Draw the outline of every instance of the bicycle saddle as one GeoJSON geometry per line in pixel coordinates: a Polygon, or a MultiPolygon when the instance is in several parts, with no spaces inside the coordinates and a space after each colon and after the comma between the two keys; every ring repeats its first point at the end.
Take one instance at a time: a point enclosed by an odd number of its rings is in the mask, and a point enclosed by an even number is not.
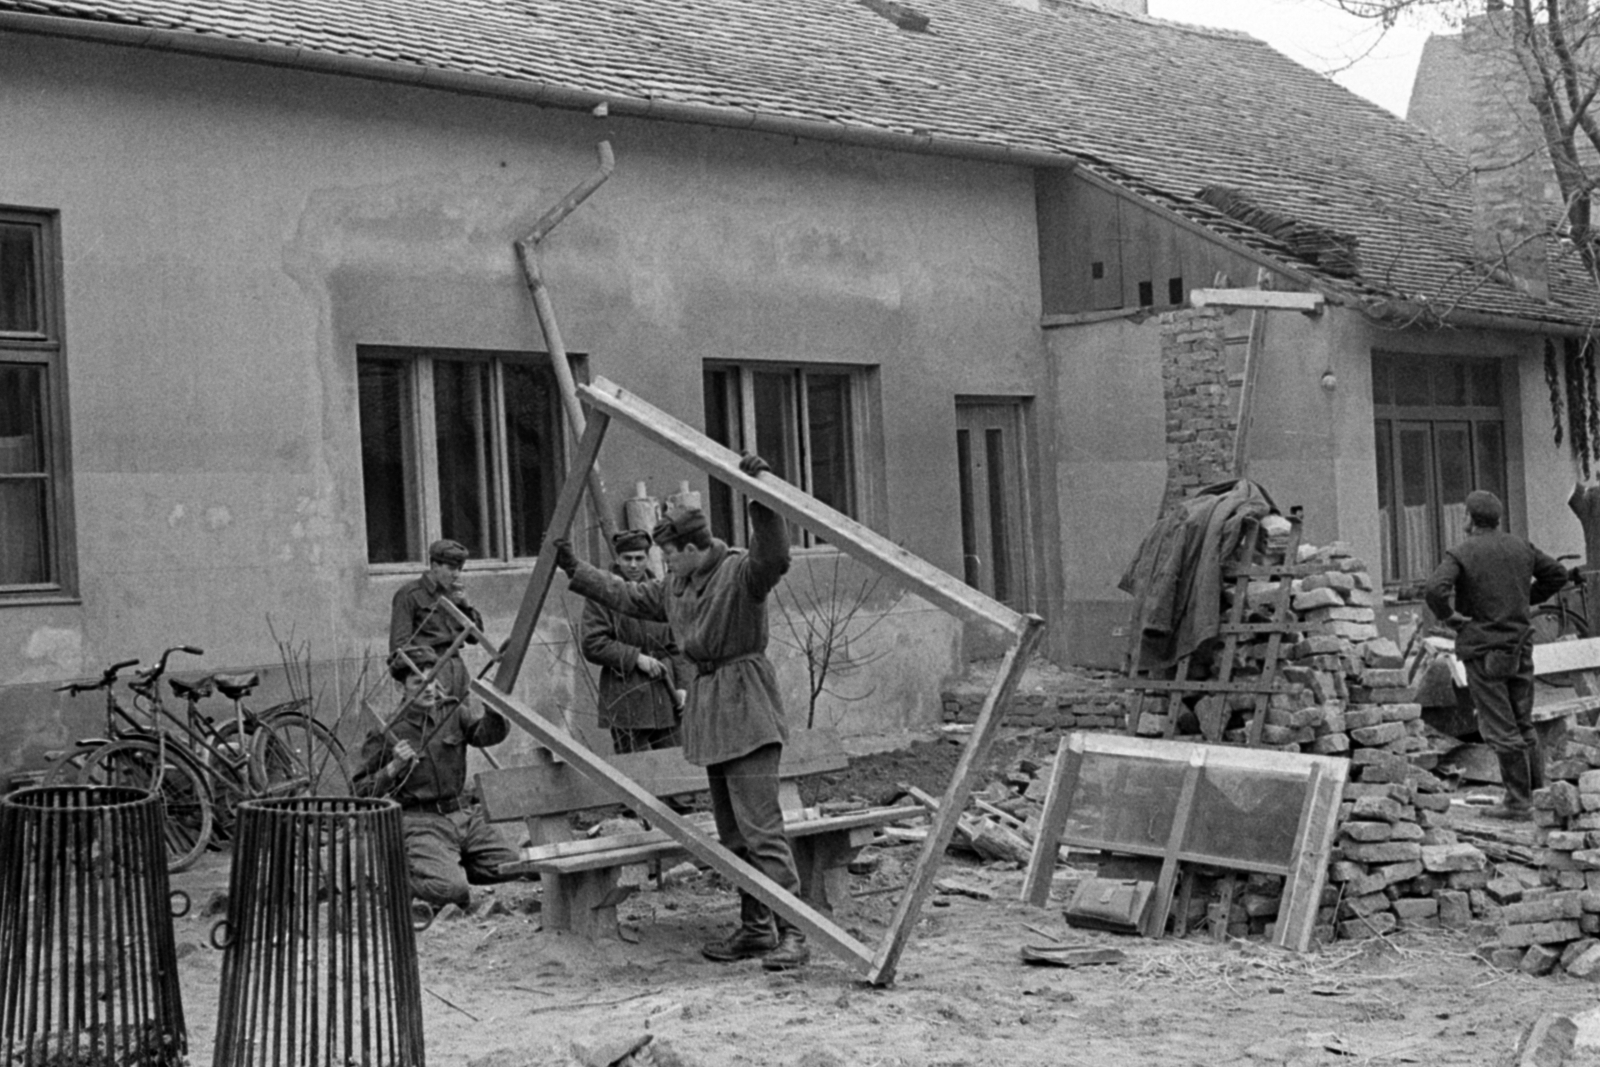
{"type": "Polygon", "coordinates": [[[217,690],[230,699],[239,699],[248,694],[260,681],[259,671],[240,674],[216,674],[211,677],[217,690]]]}
{"type": "Polygon", "coordinates": [[[199,699],[210,696],[213,691],[213,679],[211,675],[207,675],[190,680],[186,680],[178,677],[169,677],[169,685],[174,695],[181,699],[199,699]]]}

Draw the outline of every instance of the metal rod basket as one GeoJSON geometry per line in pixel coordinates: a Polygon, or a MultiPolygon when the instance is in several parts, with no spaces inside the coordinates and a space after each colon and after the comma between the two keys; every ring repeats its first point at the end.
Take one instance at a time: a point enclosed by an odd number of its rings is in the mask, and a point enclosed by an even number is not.
{"type": "Polygon", "coordinates": [[[226,919],[213,930],[212,942],[225,950],[213,1067],[425,1067],[419,976],[400,808],[393,800],[333,797],[246,800],[239,805],[226,919]]]}
{"type": "Polygon", "coordinates": [[[66,785],[28,788],[0,797],[0,1066],[9,1067],[176,1067],[186,1062],[187,1040],[178,975],[160,797],[134,788],[66,785]]]}

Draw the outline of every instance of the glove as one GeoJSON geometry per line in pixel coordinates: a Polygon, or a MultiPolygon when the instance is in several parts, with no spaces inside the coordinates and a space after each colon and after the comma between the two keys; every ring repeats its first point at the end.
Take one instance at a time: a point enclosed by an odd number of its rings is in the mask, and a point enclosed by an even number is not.
{"type": "Polygon", "coordinates": [[[755,477],[763,472],[770,472],[772,469],[768,463],[758,455],[753,453],[743,453],[739,465],[740,470],[748,476],[755,477]]]}
{"type": "Polygon", "coordinates": [[[556,566],[570,577],[574,574],[578,566],[579,561],[572,548],[570,541],[565,538],[557,538],[549,542],[547,547],[554,551],[556,566]]]}

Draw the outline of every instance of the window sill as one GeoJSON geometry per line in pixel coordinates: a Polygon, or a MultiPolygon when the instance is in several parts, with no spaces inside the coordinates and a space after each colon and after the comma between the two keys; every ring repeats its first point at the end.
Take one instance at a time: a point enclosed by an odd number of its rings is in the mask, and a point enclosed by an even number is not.
{"type": "Polygon", "coordinates": [[[78,606],[83,603],[82,598],[76,595],[63,593],[0,593],[0,609],[12,607],[24,608],[35,607],[78,606]]]}
{"type": "MultiPolygon", "coordinates": [[[[493,574],[531,571],[536,564],[536,557],[508,561],[468,561],[463,570],[464,575],[493,574]]],[[[413,578],[428,570],[428,565],[422,562],[400,563],[368,564],[368,575],[374,578],[385,578],[398,577],[413,578]]]]}

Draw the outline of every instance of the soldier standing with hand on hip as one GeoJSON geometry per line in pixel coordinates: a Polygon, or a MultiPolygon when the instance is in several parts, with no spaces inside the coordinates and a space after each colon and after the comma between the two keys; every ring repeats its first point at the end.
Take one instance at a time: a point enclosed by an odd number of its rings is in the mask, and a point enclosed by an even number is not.
{"type": "Polygon", "coordinates": [[[1519,537],[1499,529],[1504,507],[1493,493],[1475,489],[1465,500],[1470,525],[1467,538],[1449,550],[1426,584],[1425,599],[1434,616],[1456,631],[1456,655],[1464,663],[1482,737],[1496,754],[1505,790],[1504,804],[1483,811],[1491,817],[1517,820],[1531,817],[1531,793],[1544,785],[1543,759],[1531,718],[1534,686],[1530,608],[1561,589],[1569,575],[1555,560],[1519,537]]]}
{"type": "MultiPolygon", "coordinates": [[[[711,535],[705,514],[698,508],[673,509],[652,532],[670,572],[667,578],[630,582],[579,561],[565,538],[552,541],[558,566],[569,575],[571,589],[591,600],[634,617],[669,623],[681,651],[697,670],[683,727],[686,760],[706,768],[718,836],[725,847],[793,894],[799,895],[799,878],[783,825],[778,772],[787,730],[773,666],[764,653],[768,641],[767,596],[790,567],[787,527],[782,517],[754,500],[749,506],[752,535],[750,550],[735,549],[711,535]]],[[[702,955],[719,962],[761,957],[766,970],[789,970],[810,961],[805,934],[751,895],[741,892],[741,923],[730,937],[703,945],[702,955]]],[[[739,468],[752,478],[771,469],[759,456],[745,455],[739,468]]]]}

